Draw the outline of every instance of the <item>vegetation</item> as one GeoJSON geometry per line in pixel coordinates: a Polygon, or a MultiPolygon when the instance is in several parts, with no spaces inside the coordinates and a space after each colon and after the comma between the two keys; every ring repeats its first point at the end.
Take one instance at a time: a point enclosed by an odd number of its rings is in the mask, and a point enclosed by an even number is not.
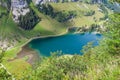
{"type": "Polygon", "coordinates": [[[66,3],[56,3],[58,4],[54,3],[50,3],[52,7],[53,7],[55,12],[63,12],[63,11],[67,12],[71,11],[75,12],[76,16],[66,22],[73,24],[69,26],[77,27],[81,27],[87,25],[85,26],[90,26],[92,24],[101,24],[105,21],[103,20],[99,21],[99,19],[104,17],[104,13],[103,13],[99,11],[98,12],[99,5],[95,4],[90,5],[92,4],[87,4],[79,2],[70,2],[66,3]],[[91,11],[95,11],[94,15],[90,16],[84,16],[84,13],[90,12],[91,11]]]}
{"type": "Polygon", "coordinates": [[[0,1],[2,4],[0,6],[0,18],[3,18],[1,17],[5,15],[6,16],[7,16],[10,10],[11,2],[10,0],[0,0],[0,1]]]}
{"type": "Polygon", "coordinates": [[[52,6],[49,4],[45,5],[47,4],[41,4],[43,5],[40,4],[38,5],[37,6],[38,10],[46,15],[50,15],[49,16],[56,19],[57,21],[62,22],[68,21],[70,19],[76,16],[76,13],[73,11],[66,12],[64,11],[55,12],[52,6]]]}
{"type": "Polygon", "coordinates": [[[28,13],[24,16],[21,15],[19,18],[19,23],[18,23],[21,28],[25,30],[30,30],[34,28],[36,24],[40,21],[40,19],[31,8],[29,13],[28,13]]]}
{"type": "Polygon", "coordinates": [[[55,18],[57,21],[62,22],[68,21],[70,19],[74,18],[76,15],[77,14],[73,11],[68,11],[70,12],[57,12],[55,18]]]}
{"type": "Polygon", "coordinates": [[[108,27],[108,31],[103,34],[106,34],[104,39],[101,42],[99,46],[95,47],[93,47],[91,43],[84,47],[82,51],[85,54],[82,56],[78,55],[68,56],[51,56],[50,58],[44,59],[43,60],[35,70],[31,70],[31,73],[33,74],[29,74],[22,79],[31,79],[40,80],[38,79],[45,80],[65,80],[92,80],[90,79],[95,80],[119,80],[120,76],[120,58],[119,60],[120,54],[119,56],[120,50],[120,43],[119,28],[120,14],[113,14],[115,15],[111,15],[110,20],[108,27]],[[117,20],[116,18],[117,16],[117,20]]]}
{"type": "Polygon", "coordinates": [[[93,31],[101,32],[103,30],[100,29],[100,25],[96,24],[92,24],[90,28],[89,29],[90,32],[95,32],[93,31]]]}
{"type": "Polygon", "coordinates": [[[109,0],[112,2],[116,2],[120,3],[120,1],[118,0],[109,0]]]}
{"type": "Polygon", "coordinates": [[[1,49],[0,52],[0,80],[12,80],[12,76],[6,69],[3,64],[1,64],[3,56],[4,56],[4,50],[1,49]]]}
{"type": "Polygon", "coordinates": [[[0,0],[1,4],[2,2],[1,6],[7,8],[8,11],[10,11],[11,4],[11,0],[0,0]]]}
{"type": "Polygon", "coordinates": [[[0,7],[0,18],[3,18],[1,17],[8,14],[6,8],[1,6],[0,7]]]}
{"type": "Polygon", "coordinates": [[[86,12],[83,14],[86,16],[91,16],[95,14],[95,11],[91,10],[86,12]]]}
{"type": "MultiPolygon", "coordinates": [[[[6,69],[3,68],[0,68],[0,80],[12,80],[12,75],[8,73],[6,69]]],[[[1,67],[1,64],[0,66],[1,67]]]]}
{"type": "Polygon", "coordinates": [[[120,53],[120,37],[119,33],[120,29],[119,31],[120,25],[119,27],[120,23],[120,14],[118,13],[114,13],[114,15],[111,15],[110,18],[110,22],[108,24],[109,26],[107,28],[108,32],[109,33],[105,35],[107,35],[106,43],[108,46],[106,47],[108,47],[107,51],[112,54],[119,55],[120,53]]]}
{"type": "Polygon", "coordinates": [[[100,18],[100,20],[106,20],[108,17],[108,11],[104,5],[102,3],[100,6],[101,12],[105,14],[103,18],[100,18]]]}

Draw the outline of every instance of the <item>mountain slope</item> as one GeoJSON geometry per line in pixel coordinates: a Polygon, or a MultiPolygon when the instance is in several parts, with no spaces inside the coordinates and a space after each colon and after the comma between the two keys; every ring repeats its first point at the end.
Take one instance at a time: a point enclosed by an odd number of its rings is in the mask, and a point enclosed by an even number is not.
{"type": "MultiPolygon", "coordinates": [[[[59,11],[60,12],[64,12],[73,11],[77,13],[77,15],[76,17],[69,20],[65,22],[59,22],[55,19],[38,11],[38,10],[35,5],[34,5],[32,1],[29,5],[29,7],[35,11],[35,12],[41,19],[41,21],[37,24],[33,30],[27,31],[23,30],[20,28],[19,28],[18,24],[13,21],[13,19],[12,10],[9,9],[2,5],[0,7],[1,11],[0,12],[0,16],[2,13],[2,17],[0,19],[0,36],[1,34],[0,40],[1,48],[3,48],[7,49],[15,46],[19,44],[21,44],[21,42],[25,42],[29,39],[38,36],[49,35],[54,34],[58,34],[65,33],[69,27],[78,27],[87,26],[87,27],[92,25],[93,24],[97,24],[102,25],[104,21],[105,20],[101,21],[100,22],[100,18],[104,17],[104,13],[100,12],[99,9],[99,5],[95,4],[93,5],[77,2],[60,3],[50,3],[52,6],[55,12],[59,11]],[[95,14],[91,16],[86,16],[83,14],[90,12],[91,10],[96,12],[95,13],[95,14]],[[1,45],[4,43],[6,43],[6,45],[1,45]]],[[[4,2],[7,4],[8,4],[8,2],[4,2]]]]}

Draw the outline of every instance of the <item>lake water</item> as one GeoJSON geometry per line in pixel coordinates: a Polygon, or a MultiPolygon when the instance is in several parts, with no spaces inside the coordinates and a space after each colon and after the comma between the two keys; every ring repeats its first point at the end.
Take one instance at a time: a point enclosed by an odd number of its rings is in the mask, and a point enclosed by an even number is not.
{"type": "Polygon", "coordinates": [[[62,51],[64,54],[83,54],[79,51],[82,50],[83,45],[84,46],[89,42],[94,42],[93,46],[94,44],[94,46],[98,45],[99,40],[102,36],[99,34],[89,33],[85,33],[83,34],[69,34],[57,37],[42,38],[40,39],[32,40],[29,44],[29,46],[33,49],[37,50],[38,51],[40,55],[45,56],[50,56],[50,52],[62,51]]]}

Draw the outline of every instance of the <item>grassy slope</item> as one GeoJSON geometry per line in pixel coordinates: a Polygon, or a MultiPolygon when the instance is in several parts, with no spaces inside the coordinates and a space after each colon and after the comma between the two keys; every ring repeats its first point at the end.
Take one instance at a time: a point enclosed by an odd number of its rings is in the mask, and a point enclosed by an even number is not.
{"type": "MultiPolygon", "coordinates": [[[[0,36],[4,37],[3,40],[7,39],[8,41],[12,43],[12,42],[16,44],[16,46],[12,49],[6,52],[4,59],[4,64],[11,73],[15,73],[20,76],[20,73],[24,71],[26,69],[22,66],[26,67],[30,65],[23,59],[19,60],[16,60],[9,62],[6,60],[14,58],[18,52],[19,50],[20,52],[21,46],[21,45],[26,44],[24,43],[28,41],[28,39],[29,39],[36,36],[40,34],[42,36],[54,35],[66,32],[67,27],[72,26],[73,26],[74,23],[74,26],[78,26],[85,25],[85,24],[89,25],[95,22],[93,20],[93,15],[92,17],[83,17],[85,16],[80,17],[76,16],[78,17],[72,20],[75,22],[70,22],[62,23],[62,24],[53,19],[52,19],[48,16],[44,15],[37,10],[33,4],[32,2],[30,5],[33,10],[35,11],[38,16],[42,18],[42,21],[37,24],[35,28],[31,31],[24,31],[18,28],[18,27],[14,22],[12,19],[12,15],[10,13],[8,16],[4,16],[1,20],[0,18],[0,36]],[[19,63],[19,72],[18,70],[17,72],[17,67],[19,63]],[[17,41],[12,41],[15,40],[17,41]],[[12,70],[15,69],[16,69],[16,70],[12,70]],[[19,40],[21,41],[18,41],[19,40]]],[[[81,10],[89,10],[87,9],[83,6],[85,4],[75,3],[62,3],[64,4],[60,3],[56,4],[52,3],[53,7],[57,10],[72,10],[70,9],[78,11],[81,10]],[[77,5],[79,4],[82,7],[84,8],[79,8],[77,5]]],[[[103,15],[103,14],[97,11],[97,5],[87,5],[91,8],[89,9],[94,9],[96,10],[96,14],[94,16],[97,16],[95,17],[99,18],[98,16],[99,14],[101,18],[103,15]]]]}
{"type": "Polygon", "coordinates": [[[100,5],[95,4],[93,5],[82,3],[77,2],[73,3],[74,2],[70,3],[72,2],[68,3],[60,3],[54,4],[56,3],[51,3],[51,4],[54,8],[55,10],[59,11],[63,11],[63,10],[67,11],[71,11],[72,10],[77,12],[77,17],[75,19],[74,18],[72,22],[73,26],[79,27],[80,26],[88,25],[88,26],[94,23],[98,23],[99,24],[100,23],[99,18],[101,18],[105,15],[99,11],[98,12],[99,7],[98,6],[100,5]],[[87,16],[84,16],[82,12],[86,11],[90,11],[88,10],[94,10],[95,11],[95,15],[86,17],[87,16]],[[97,20],[97,22],[95,22],[93,18],[95,17],[97,20]]]}
{"type": "Polygon", "coordinates": [[[30,5],[32,9],[36,12],[38,16],[42,18],[42,21],[36,25],[37,26],[33,29],[36,30],[41,30],[40,32],[41,32],[44,34],[48,33],[47,35],[49,35],[49,33],[47,32],[51,32],[54,34],[59,34],[66,31],[66,28],[67,24],[63,23],[63,24],[59,22],[58,22],[55,20],[51,18],[50,17],[43,14],[39,12],[36,8],[32,2],[30,5]],[[42,31],[44,29],[48,31],[46,32],[44,31],[42,31]]]}

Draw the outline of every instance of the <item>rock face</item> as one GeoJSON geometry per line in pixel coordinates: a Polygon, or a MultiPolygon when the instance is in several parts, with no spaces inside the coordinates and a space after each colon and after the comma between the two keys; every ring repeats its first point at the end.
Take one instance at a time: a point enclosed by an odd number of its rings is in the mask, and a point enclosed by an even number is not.
{"type": "Polygon", "coordinates": [[[23,8],[27,6],[27,4],[25,0],[11,0],[11,5],[12,3],[11,7],[14,8],[23,8]]]}
{"type": "Polygon", "coordinates": [[[13,19],[15,22],[19,22],[18,18],[19,18],[20,15],[26,15],[26,13],[27,13],[31,10],[29,10],[27,2],[24,0],[11,0],[11,7],[13,15],[13,19]]]}

